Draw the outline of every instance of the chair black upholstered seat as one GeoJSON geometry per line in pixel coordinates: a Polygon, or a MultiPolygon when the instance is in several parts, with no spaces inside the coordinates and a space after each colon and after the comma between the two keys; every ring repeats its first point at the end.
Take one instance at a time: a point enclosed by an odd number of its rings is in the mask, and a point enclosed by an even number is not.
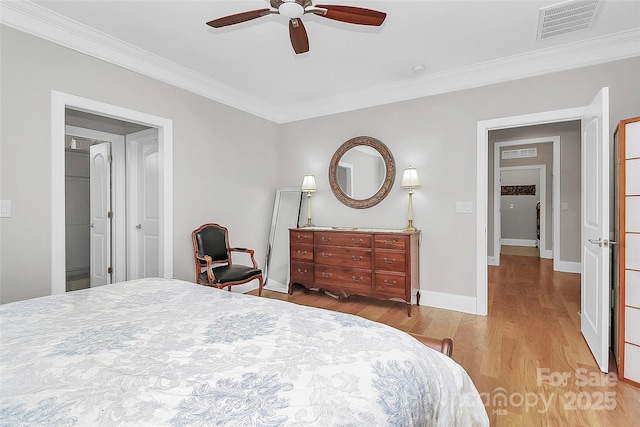
{"type": "MultiPolygon", "coordinates": [[[[226,265],[212,268],[217,283],[221,284],[241,280],[249,280],[262,273],[260,269],[253,268],[246,266],[233,264],[235,265],[226,265]]],[[[199,277],[203,280],[208,280],[207,271],[200,273],[199,277]]]]}
{"type": "Polygon", "coordinates": [[[261,296],[263,285],[262,269],[259,269],[254,257],[254,250],[245,248],[236,248],[229,246],[228,229],[216,223],[206,223],[192,232],[192,239],[194,250],[194,257],[196,269],[196,283],[221,288],[227,287],[230,291],[232,285],[243,284],[255,280],[259,280],[259,295],[261,296]],[[250,256],[252,266],[233,263],[231,252],[245,253],[250,256]]]}

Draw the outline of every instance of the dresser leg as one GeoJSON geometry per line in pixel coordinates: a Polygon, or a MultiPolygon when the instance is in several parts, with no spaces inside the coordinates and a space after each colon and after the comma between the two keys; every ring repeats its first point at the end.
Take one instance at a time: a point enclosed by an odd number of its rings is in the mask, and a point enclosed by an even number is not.
{"type": "Polygon", "coordinates": [[[417,291],[416,295],[416,299],[417,303],[416,305],[419,306],[420,304],[420,291],[417,291]]]}
{"type": "Polygon", "coordinates": [[[407,304],[407,307],[408,317],[411,317],[412,305],[410,300],[407,304]]]}

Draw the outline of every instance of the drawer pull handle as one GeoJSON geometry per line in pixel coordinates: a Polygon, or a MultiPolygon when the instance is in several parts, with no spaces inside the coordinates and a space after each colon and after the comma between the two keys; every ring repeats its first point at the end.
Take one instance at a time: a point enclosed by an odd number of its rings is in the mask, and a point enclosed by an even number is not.
{"type": "Polygon", "coordinates": [[[392,259],[390,260],[385,257],[384,260],[384,262],[388,264],[392,264],[396,262],[396,259],[392,259]]]}
{"type": "Polygon", "coordinates": [[[329,258],[333,255],[330,253],[326,254],[326,253],[325,254],[324,252],[320,254],[325,258],[329,258]]]}
{"type": "Polygon", "coordinates": [[[307,253],[306,249],[305,251],[298,250],[297,253],[299,255],[303,255],[307,254],[307,253]]]}
{"type": "Polygon", "coordinates": [[[361,261],[363,260],[363,256],[356,257],[355,255],[352,255],[352,260],[355,261],[361,261]]]}
{"type": "Polygon", "coordinates": [[[356,276],[352,276],[352,280],[355,282],[360,282],[364,280],[365,279],[361,276],[357,277],[356,276]]]}
{"type": "Polygon", "coordinates": [[[395,239],[390,241],[384,240],[384,244],[387,245],[393,245],[397,242],[396,241],[395,239]]]}
{"type": "Polygon", "coordinates": [[[306,270],[302,270],[299,268],[297,269],[298,273],[303,274],[305,274],[309,271],[305,269],[306,270]]]}
{"type": "Polygon", "coordinates": [[[303,236],[299,235],[297,237],[298,240],[306,240],[307,236],[303,236]]]}
{"type": "Polygon", "coordinates": [[[354,238],[352,238],[352,243],[357,244],[361,244],[363,241],[363,239],[361,238],[357,240],[354,238]]]}
{"type": "Polygon", "coordinates": [[[328,273],[322,272],[322,277],[325,278],[330,278],[332,275],[332,273],[328,273]]]}
{"type": "Polygon", "coordinates": [[[326,237],[324,236],[320,239],[324,242],[330,242],[332,238],[330,237],[326,237]]]}
{"type": "Polygon", "coordinates": [[[384,281],[385,285],[390,286],[394,286],[398,283],[396,282],[398,281],[394,280],[391,282],[389,282],[386,278],[384,281]]]}

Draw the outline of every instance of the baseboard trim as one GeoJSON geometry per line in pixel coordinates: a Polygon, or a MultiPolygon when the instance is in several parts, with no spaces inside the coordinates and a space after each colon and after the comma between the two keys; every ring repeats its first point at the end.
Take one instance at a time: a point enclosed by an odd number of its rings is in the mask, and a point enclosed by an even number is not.
{"type": "Polygon", "coordinates": [[[542,250],[541,248],[540,253],[540,258],[549,259],[553,259],[553,251],[548,249],[542,250]]]}
{"type": "Polygon", "coordinates": [[[536,244],[537,240],[523,239],[509,239],[503,238],[505,239],[500,239],[500,243],[503,245],[515,246],[534,247],[536,247],[536,244]]]}
{"type": "Polygon", "coordinates": [[[572,273],[582,273],[581,263],[579,262],[560,261],[554,264],[554,271],[572,273]]]}
{"type": "Polygon", "coordinates": [[[445,309],[467,313],[473,314],[477,314],[477,298],[463,295],[431,291],[421,290],[421,303],[426,306],[445,309]]]}

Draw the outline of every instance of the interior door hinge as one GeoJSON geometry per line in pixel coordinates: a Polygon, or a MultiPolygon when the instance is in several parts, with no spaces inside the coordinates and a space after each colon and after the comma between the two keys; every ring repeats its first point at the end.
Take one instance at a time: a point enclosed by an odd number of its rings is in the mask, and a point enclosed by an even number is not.
{"type": "Polygon", "coordinates": [[[108,155],[107,158],[108,163],[112,163],[113,157],[112,155],[108,155]]]}
{"type": "Polygon", "coordinates": [[[112,274],[113,273],[113,269],[112,267],[108,267],[107,272],[108,274],[112,274]]]}
{"type": "Polygon", "coordinates": [[[114,212],[110,211],[107,213],[107,217],[110,219],[114,218],[113,217],[113,213],[114,212]]]}

